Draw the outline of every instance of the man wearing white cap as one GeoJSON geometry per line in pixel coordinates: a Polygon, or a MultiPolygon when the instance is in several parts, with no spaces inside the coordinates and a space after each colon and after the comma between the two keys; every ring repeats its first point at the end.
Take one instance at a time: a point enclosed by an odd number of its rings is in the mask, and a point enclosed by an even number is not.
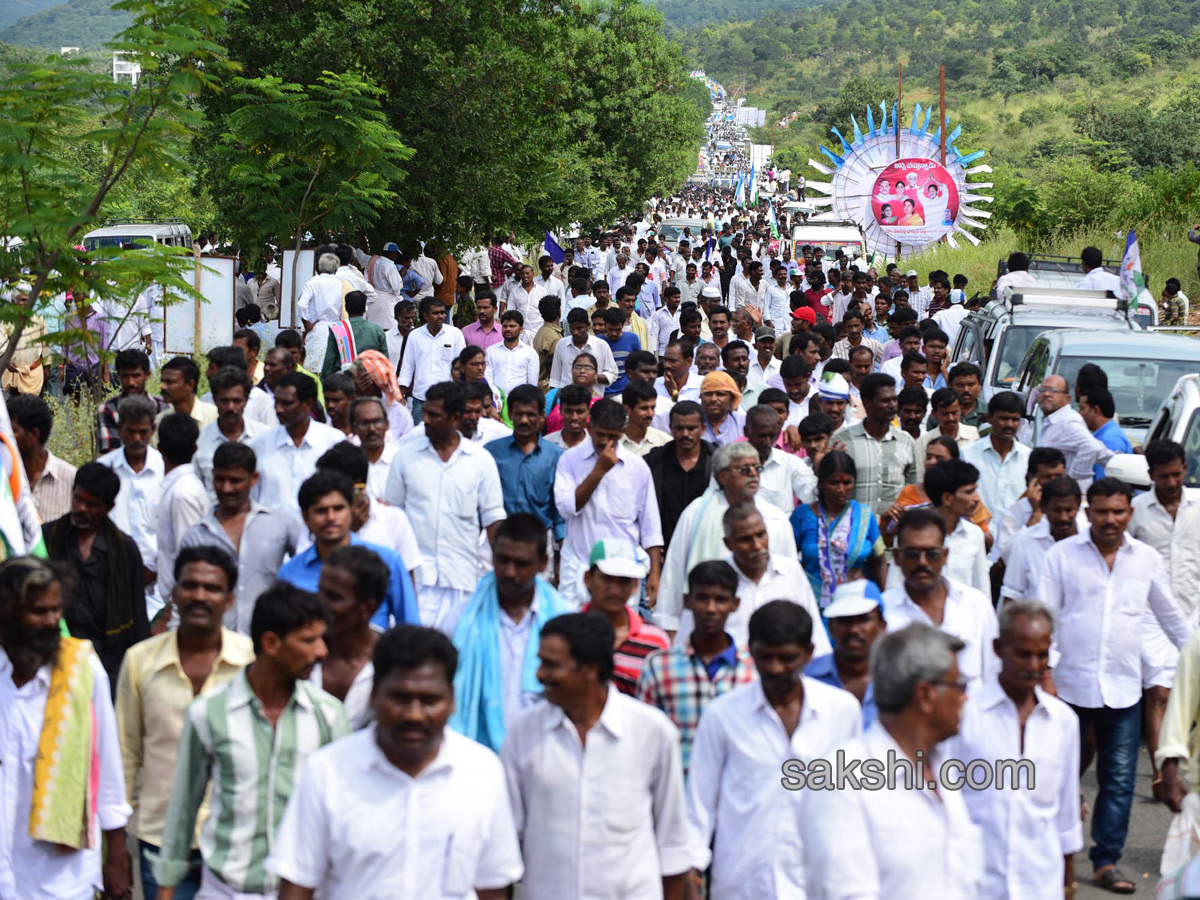
{"type": "Polygon", "coordinates": [[[831,373],[826,377],[821,378],[818,388],[818,399],[825,415],[829,417],[836,432],[846,424],[845,415],[850,396],[850,388],[848,383],[842,375],[837,373],[831,373]]]}
{"type": "Polygon", "coordinates": [[[882,594],[874,583],[865,578],[840,584],[823,614],[833,653],[815,656],[805,669],[806,676],[851,692],[861,703],[864,730],[873,724],[877,717],[870,667],[871,647],[887,628],[882,609],[882,594]]]}
{"type": "Polygon", "coordinates": [[[917,270],[911,269],[905,273],[910,307],[918,313],[919,319],[925,319],[932,297],[932,293],[929,287],[920,287],[917,270]]]}
{"type": "Polygon", "coordinates": [[[404,298],[402,277],[397,266],[400,254],[398,245],[393,242],[387,242],[379,254],[370,256],[361,249],[356,249],[356,257],[368,282],[374,289],[376,297],[368,296],[366,319],[387,331],[394,327],[394,307],[399,300],[404,298]]]}

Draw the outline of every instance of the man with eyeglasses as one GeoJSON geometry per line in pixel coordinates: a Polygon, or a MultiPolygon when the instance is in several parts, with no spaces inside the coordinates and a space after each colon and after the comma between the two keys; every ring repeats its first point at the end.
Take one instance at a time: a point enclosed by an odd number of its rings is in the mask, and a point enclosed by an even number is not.
{"type": "Polygon", "coordinates": [[[384,491],[391,462],[397,450],[397,445],[387,440],[389,424],[384,403],[379,397],[359,397],[351,403],[349,416],[352,434],[358,438],[359,444],[366,454],[369,466],[367,481],[367,493],[374,500],[383,502],[384,491]]]}
{"type": "Polygon", "coordinates": [[[897,632],[890,629],[877,641],[870,666],[878,720],[861,735],[824,755],[864,764],[855,769],[861,783],[834,784],[832,790],[810,790],[790,778],[785,766],[784,785],[802,793],[795,820],[802,844],[806,894],[810,897],[979,898],[984,876],[984,850],[981,832],[972,822],[961,792],[938,783],[944,758],[937,745],[958,733],[968,686],[957,664],[965,649],[962,640],[928,625],[915,623],[897,632]],[[874,789],[868,789],[867,762],[878,772],[874,789]],[[894,786],[884,782],[889,772],[894,773],[894,786]]]}
{"type": "Polygon", "coordinates": [[[1061,375],[1048,375],[1037,388],[1037,403],[1044,416],[1036,446],[1057,448],[1065,455],[1067,475],[1079,483],[1081,491],[1086,492],[1093,479],[1095,466],[1104,466],[1115,454],[1093,435],[1080,414],[1071,407],[1068,382],[1061,375]]]}
{"type": "Polygon", "coordinates": [[[889,632],[917,622],[933,626],[960,639],[964,648],[958,652],[958,666],[964,678],[972,683],[996,673],[998,663],[992,646],[998,632],[997,620],[990,598],[978,589],[951,580],[943,574],[948,555],[945,545],[946,525],[941,515],[929,508],[912,508],[901,514],[897,528],[895,559],[902,574],[902,584],[885,591],[883,609],[889,632]]]}

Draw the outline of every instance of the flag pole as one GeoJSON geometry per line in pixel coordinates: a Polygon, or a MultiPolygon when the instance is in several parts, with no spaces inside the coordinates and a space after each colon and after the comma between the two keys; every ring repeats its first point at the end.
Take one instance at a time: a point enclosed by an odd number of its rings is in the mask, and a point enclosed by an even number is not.
{"type": "MultiPolygon", "coordinates": [[[[945,68],[942,64],[940,68],[940,128],[939,132],[940,136],[940,163],[944,169],[946,162],[946,107],[945,84],[945,68]]],[[[944,244],[947,240],[947,235],[944,234],[941,239],[944,244]]]]}
{"type": "MultiPolygon", "coordinates": [[[[903,63],[898,63],[898,93],[896,109],[896,114],[894,118],[895,136],[895,148],[896,160],[899,160],[901,155],[901,133],[900,120],[903,114],[902,107],[903,63]]],[[[901,244],[898,239],[896,242],[896,256],[898,262],[901,258],[901,244]]]]}

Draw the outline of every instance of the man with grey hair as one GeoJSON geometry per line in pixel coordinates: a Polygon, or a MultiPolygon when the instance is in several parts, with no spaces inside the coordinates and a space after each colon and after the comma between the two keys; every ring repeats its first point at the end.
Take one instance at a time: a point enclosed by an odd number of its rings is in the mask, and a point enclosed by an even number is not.
{"type": "Polygon", "coordinates": [[[628,266],[629,257],[625,252],[619,252],[615,257],[616,265],[607,272],[607,280],[611,295],[615,297],[619,288],[623,286],[630,275],[634,274],[634,270],[628,266]]]}
{"type": "Polygon", "coordinates": [[[768,502],[757,497],[762,467],[758,451],[747,442],[737,442],[718,448],[713,456],[713,483],[704,493],[685,508],[677,524],[667,551],[655,612],[657,624],[671,632],[680,630],[683,597],[688,572],[700,562],[725,558],[727,551],[723,518],[726,510],[735,503],[751,503],[759,510],[766,528],[770,553],[795,559],[797,555],[794,534],[786,514],[768,502]]]}
{"type": "Polygon", "coordinates": [[[1009,601],[999,613],[999,635],[993,644],[1001,666],[997,676],[985,678],[966,701],[959,733],[941,747],[947,758],[958,760],[1015,761],[1015,766],[1007,771],[997,768],[988,784],[981,768],[958,773],[965,782],[963,796],[972,819],[983,831],[985,852],[984,883],[980,898],[1063,896],[1062,886],[1074,884],[1073,854],[1084,847],[1079,811],[1080,742],[1078,717],[1069,705],[1043,690],[1042,682],[1048,676],[1053,617],[1046,607],[1037,601],[1009,601]]]}
{"type": "MultiPolygon", "coordinates": [[[[972,822],[960,791],[950,789],[950,775],[961,775],[961,767],[945,766],[937,745],[957,734],[967,686],[959,670],[956,656],[965,646],[960,639],[925,624],[915,623],[898,631],[889,631],[876,642],[871,669],[878,719],[863,735],[840,746],[831,756],[832,790],[817,789],[820,773],[808,769],[805,780],[793,786],[804,794],[796,817],[803,847],[807,897],[813,900],[840,898],[900,898],[937,897],[941,900],[977,898],[983,877],[983,849],[980,832],[972,822]],[[839,770],[846,776],[838,784],[839,770]]],[[[789,773],[785,768],[784,787],[789,786],[789,773]]]]}
{"type": "Polygon", "coordinates": [[[330,324],[339,321],[343,315],[343,297],[348,288],[345,282],[335,274],[341,265],[337,255],[327,251],[318,256],[316,262],[317,273],[304,286],[296,302],[296,312],[303,324],[305,339],[305,360],[323,360],[327,345],[330,324]]]}

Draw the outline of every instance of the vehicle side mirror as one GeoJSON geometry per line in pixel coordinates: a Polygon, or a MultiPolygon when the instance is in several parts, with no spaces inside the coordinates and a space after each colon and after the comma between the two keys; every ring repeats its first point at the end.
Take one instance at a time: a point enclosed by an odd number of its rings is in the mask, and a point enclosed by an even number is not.
{"type": "Polygon", "coordinates": [[[1136,488],[1147,489],[1151,486],[1148,464],[1144,455],[1138,454],[1117,454],[1105,465],[1105,475],[1116,478],[1136,488]]]}

